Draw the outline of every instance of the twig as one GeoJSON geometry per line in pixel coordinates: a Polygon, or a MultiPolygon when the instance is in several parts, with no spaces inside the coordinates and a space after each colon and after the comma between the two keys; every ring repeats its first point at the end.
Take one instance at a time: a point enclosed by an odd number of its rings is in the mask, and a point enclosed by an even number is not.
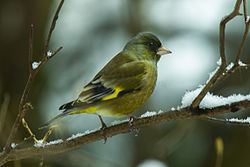
{"type": "Polygon", "coordinates": [[[210,89],[213,87],[218,79],[225,71],[227,63],[226,61],[225,50],[225,28],[227,23],[239,14],[240,6],[242,2],[242,0],[237,0],[233,11],[228,15],[223,18],[220,23],[220,44],[220,50],[221,64],[219,68],[212,78],[207,83],[199,94],[194,100],[191,106],[194,108],[197,108],[202,100],[210,89]]]}
{"type": "Polygon", "coordinates": [[[10,96],[7,94],[5,94],[4,97],[4,99],[0,109],[0,135],[4,126],[5,120],[7,113],[10,101],[10,96]]]}
{"type": "Polygon", "coordinates": [[[20,121],[21,123],[22,117],[23,119],[27,111],[28,111],[33,107],[28,103],[27,102],[25,106],[24,104],[24,106],[20,111],[19,109],[19,114],[18,114],[16,119],[13,125],[9,136],[5,145],[5,153],[8,153],[11,149],[11,143],[14,139],[18,128],[20,125],[20,121]]]}
{"type": "MultiPolygon", "coordinates": [[[[70,139],[68,139],[60,143],[44,145],[40,147],[29,147],[11,150],[8,154],[0,153],[0,166],[1,166],[10,161],[18,160],[36,156],[48,156],[53,154],[57,154],[72,150],[77,148],[83,145],[100,140],[104,139],[103,131],[106,133],[105,137],[111,137],[120,134],[125,133],[129,133],[131,129],[131,125],[128,120],[124,122],[116,125],[108,127],[103,130],[101,129],[85,135],[70,139]]],[[[155,125],[164,122],[176,120],[203,118],[209,116],[213,116],[213,115],[239,111],[241,109],[250,108],[250,100],[245,100],[243,101],[236,102],[229,105],[224,105],[216,107],[212,109],[198,109],[197,108],[198,112],[194,111],[189,107],[183,108],[179,110],[169,111],[151,116],[147,117],[140,118],[134,119],[132,127],[136,129],[151,125],[155,125]]]]}
{"type": "Polygon", "coordinates": [[[46,142],[48,138],[51,134],[53,130],[53,128],[50,128],[46,133],[43,138],[42,141],[43,139],[43,143],[45,143],[46,142]]]}
{"type": "Polygon", "coordinates": [[[236,56],[235,63],[235,65],[239,63],[240,59],[240,57],[242,54],[245,42],[248,35],[250,23],[250,19],[249,21],[246,10],[246,0],[243,0],[244,13],[245,27],[242,39],[240,45],[240,47],[236,56]]]}
{"type": "MultiPolygon", "coordinates": [[[[47,55],[48,46],[54,29],[55,29],[56,22],[58,18],[59,13],[64,1],[65,0],[61,0],[61,1],[54,16],[54,18],[51,25],[47,40],[46,39],[45,45],[45,49],[44,54],[46,54],[41,61],[41,64],[35,69],[29,68],[31,69],[29,75],[28,79],[26,83],[25,87],[20,100],[18,114],[15,121],[13,125],[9,136],[5,145],[5,153],[7,154],[11,149],[11,143],[14,139],[16,135],[18,128],[19,127],[22,120],[25,116],[27,112],[28,111],[33,108],[31,104],[29,103],[28,102],[28,97],[34,80],[37,75],[37,74],[42,67],[43,65],[47,63],[49,59],[47,55]]],[[[31,25],[29,40],[29,63],[33,63],[31,62],[33,51],[33,26],[31,25]]],[[[60,48],[56,50],[53,54],[54,57],[62,48],[61,46],[60,48]]],[[[32,64],[29,64],[29,67],[32,67],[32,64]]]]}
{"type": "MultiPolygon", "coordinates": [[[[50,128],[46,133],[43,138],[42,141],[42,143],[46,143],[46,142],[48,138],[51,134],[53,130],[53,128],[50,128]]],[[[44,156],[41,156],[39,166],[42,167],[44,166],[44,156]]]]}
{"type": "Polygon", "coordinates": [[[236,55],[235,61],[233,67],[231,69],[227,70],[222,74],[224,75],[220,75],[217,79],[216,84],[219,85],[217,84],[221,83],[228,77],[232,74],[239,69],[244,68],[248,69],[246,68],[249,66],[240,66],[239,61],[240,63],[240,57],[242,54],[243,50],[246,40],[247,36],[249,32],[250,20],[248,19],[246,5],[246,0],[243,0],[243,7],[244,17],[245,27],[242,39],[240,43],[240,46],[238,51],[236,55]]]}
{"type": "Polygon", "coordinates": [[[33,60],[32,56],[33,58],[33,47],[34,33],[34,25],[32,24],[30,25],[29,40],[29,62],[28,60],[29,66],[29,73],[31,73],[33,69],[32,68],[32,64],[33,60]]]}
{"type": "MultiPolygon", "coordinates": [[[[243,66],[239,65],[239,62],[238,64],[234,64],[232,68],[223,73],[223,75],[220,75],[217,80],[216,82],[216,86],[218,86],[222,84],[223,84],[224,81],[230,76],[238,70],[243,69],[248,69],[249,67],[249,65],[243,66]]],[[[216,87],[211,88],[211,90],[212,90],[213,92],[213,89],[216,87]]]]}
{"type": "Polygon", "coordinates": [[[244,19],[246,23],[247,21],[247,15],[248,17],[247,12],[247,4],[246,0],[243,0],[243,7],[244,19]]]}
{"type": "Polygon", "coordinates": [[[52,53],[51,52],[51,56],[47,56],[49,60],[50,59],[53,58],[57,53],[63,49],[62,45],[61,47],[60,47],[52,53]]]}
{"type": "Polygon", "coordinates": [[[45,41],[44,50],[44,56],[48,57],[47,56],[47,54],[50,41],[52,34],[55,28],[56,24],[59,14],[64,2],[64,0],[61,0],[60,4],[58,6],[52,21],[49,31],[46,42],[45,41]]]}
{"type": "Polygon", "coordinates": [[[36,144],[38,141],[35,136],[33,132],[32,132],[24,118],[22,119],[22,123],[24,127],[25,129],[26,127],[26,129],[30,135],[32,139],[33,139],[36,144]]]}

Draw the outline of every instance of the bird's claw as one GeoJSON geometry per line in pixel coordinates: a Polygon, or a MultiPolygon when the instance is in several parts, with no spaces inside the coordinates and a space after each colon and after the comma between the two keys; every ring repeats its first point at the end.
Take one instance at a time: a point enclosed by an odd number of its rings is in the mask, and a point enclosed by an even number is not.
{"type": "Polygon", "coordinates": [[[102,135],[104,140],[104,144],[105,144],[107,140],[107,136],[106,135],[105,130],[107,127],[107,126],[104,122],[101,116],[99,115],[97,116],[99,117],[101,124],[101,129],[100,127],[101,133],[102,135]]]}
{"type": "Polygon", "coordinates": [[[107,127],[107,125],[106,124],[102,124],[102,127],[100,128],[102,136],[103,136],[104,142],[103,143],[105,144],[107,140],[107,136],[106,135],[105,130],[107,127]]]}
{"type": "Polygon", "coordinates": [[[133,126],[133,121],[137,118],[133,116],[130,116],[129,119],[129,126],[133,127],[131,126],[133,126]]]}
{"type": "Polygon", "coordinates": [[[134,132],[136,137],[137,135],[138,137],[139,129],[140,128],[135,128],[133,123],[135,119],[136,121],[137,118],[133,116],[130,116],[129,119],[129,123],[128,121],[129,126],[129,130],[130,132],[134,132]]]}

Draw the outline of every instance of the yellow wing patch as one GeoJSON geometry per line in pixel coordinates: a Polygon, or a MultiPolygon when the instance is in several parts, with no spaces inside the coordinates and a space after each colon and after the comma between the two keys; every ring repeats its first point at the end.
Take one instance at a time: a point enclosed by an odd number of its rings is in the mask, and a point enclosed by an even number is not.
{"type": "Polygon", "coordinates": [[[97,111],[97,107],[89,107],[87,108],[86,108],[82,110],[78,110],[70,112],[69,115],[79,114],[84,113],[95,113],[97,111]]]}
{"type": "Polygon", "coordinates": [[[101,101],[104,101],[116,98],[120,92],[124,90],[124,88],[120,87],[115,87],[114,89],[115,91],[111,94],[102,98],[101,101]]]}

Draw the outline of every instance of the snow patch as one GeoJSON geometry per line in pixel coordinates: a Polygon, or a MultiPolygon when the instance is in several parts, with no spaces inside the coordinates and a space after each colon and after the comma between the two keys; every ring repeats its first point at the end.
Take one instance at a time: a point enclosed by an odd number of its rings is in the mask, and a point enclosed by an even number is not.
{"type": "Polygon", "coordinates": [[[147,111],[147,112],[141,115],[140,118],[142,118],[152,116],[157,114],[157,112],[153,111],[151,112],[147,111]]]}
{"type": "Polygon", "coordinates": [[[45,145],[44,141],[42,140],[38,140],[34,145],[34,147],[41,148],[39,147],[44,147],[45,145]]]}
{"type": "Polygon", "coordinates": [[[32,69],[34,70],[38,68],[41,63],[41,61],[37,62],[33,62],[32,65],[32,69]]]}
{"type": "Polygon", "coordinates": [[[229,71],[234,65],[235,64],[231,62],[226,68],[227,71],[229,71]]]}
{"type": "Polygon", "coordinates": [[[73,134],[71,137],[67,138],[67,141],[80,137],[91,133],[98,130],[99,129],[95,129],[91,130],[86,130],[85,132],[81,133],[73,134]]]}
{"type": "Polygon", "coordinates": [[[51,50],[47,51],[47,56],[50,57],[52,56],[52,52],[50,51],[51,50]]]}
{"type": "Polygon", "coordinates": [[[157,112],[159,113],[157,114],[160,114],[165,113],[163,112],[165,111],[161,110],[157,112]]]}
{"type": "MultiPolygon", "coordinates": [[[[201,108],[212,108],[223,105],[227,105],[238,101],[246,100],[250,100],[250,94],[246,95],[237,94],[230,95],[232,96],[225,97],[218,95],[213,95],[213,94],[208,92],[201,102],[199,106],[201,108]]],[[[182,106],[180,107],[186,107],[192,104],[193,101],[198,95],[201,92],[202,88],[201,86],[200,88],[199,88],[195,90],[186,92],[183,97],[181,102],[182,106]]]]}
{"type": "Polygon", "coordinates": [[[250,124],[250,117],[245,118],[247,119],[242,119],[234,118],[226,119],[226,121],[234,123],[239,123],[250,124]]]}
{"type": "Polygon", "coordinates": [[[11,143],[11,148],[13,149],[17,147],[15,146],[19,145],[15,143],[11,143]]]}
{"type": "Polygon", "coordinates": [[[219,59],[216,63],[219,67],[222,63],[222,61],[220,57],[219,59]]]}
{"type": "Polygon", "coordinates": [[[45,144],[46,146],[56,144],[62,143],[64,141],[61,139],[56,139],[58,140],[51,141],[45,144]]]}
{"type": "Polygon", "coordinates": [[[239,65],[243,67],[247,67],[247,64],[246,64],[241,61],[237,62],[239,63],[239,65]]]}
{"type": "Polygon", "coordinates": [[[130,119],[126,119],[124,120],[116,120],[112,122],[111,123],[112,126],[122,123],[123,123],[129,120],[130,119]]]}
{"type": "Polygon", "coordinates": [[[247,24],[250,20],[250,16],[247,16],[246,18],[246,22],[247,24]]]}
{"type": "Polygon", "coordinates": [[[76,133],[78,134],[73,134],[71,137],[67,138],[67,141],[70,140],[80,137],[84,135],[84,133],[76,133]]]}
{"type": "Polygon", "coordinates": [[[218,70],[219,68],[219,66],[217,66],[217,68],[213,71],[210,73],[209,72],[209,77],[207,81],[206,80],[206,85],[218,70]]]}

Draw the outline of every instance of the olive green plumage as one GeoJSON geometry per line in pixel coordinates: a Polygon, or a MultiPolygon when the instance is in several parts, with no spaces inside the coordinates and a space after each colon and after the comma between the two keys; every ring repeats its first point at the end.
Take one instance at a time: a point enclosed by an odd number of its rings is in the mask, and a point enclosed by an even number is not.
{"type": "Polygon", "coordinates": [[[146,32],[138,34],[127,43],[123,50],[114,57],[84,88],[77,99],[63,105],[58,109],[63,110],[63,113],[57,116],[53,120],[49,121],[47,125],[51,124],[56,119],[66,115],[85,113],[97,114],[101,116],[118,116],[129,115],[142,105],[145,103],[154,90],[157,78],[157,63],[160,59],[161,55],[171,53],[170,51],[163,47],[159,39],[151,33],[144,33],[146,32]]]}

